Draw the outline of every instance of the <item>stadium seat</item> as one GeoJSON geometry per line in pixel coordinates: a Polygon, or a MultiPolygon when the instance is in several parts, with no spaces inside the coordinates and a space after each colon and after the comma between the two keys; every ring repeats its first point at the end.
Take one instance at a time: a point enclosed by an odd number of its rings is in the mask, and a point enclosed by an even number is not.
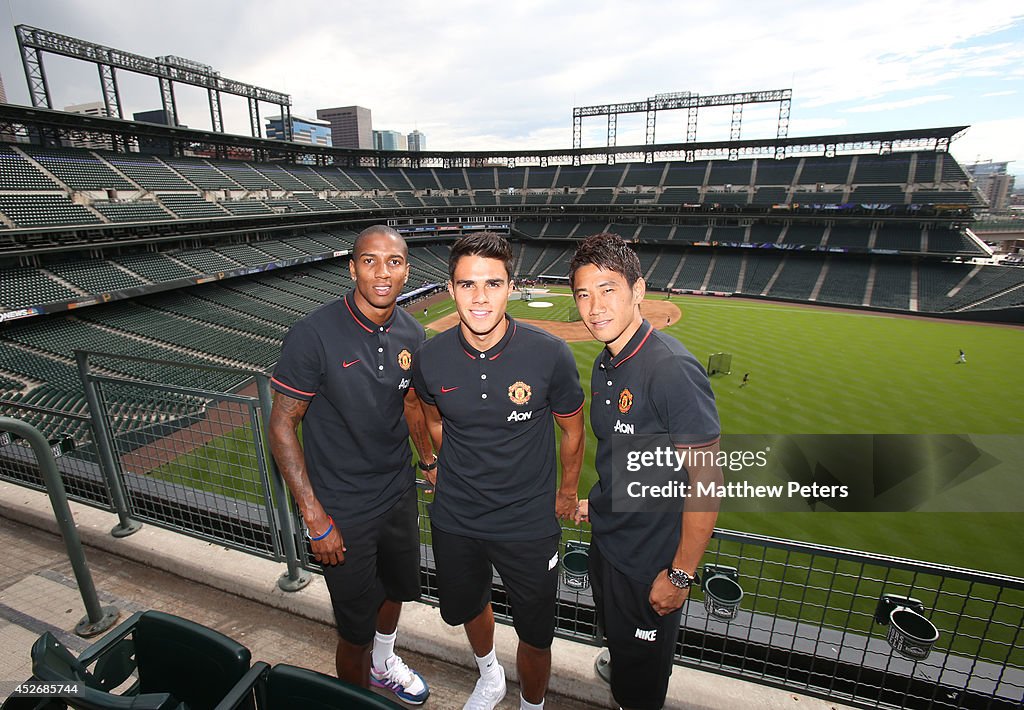
{"type": "Polygon", "coordinates": [[[256,663],[247,678],[248,683],[240,683],[214,710],[232,710],[243,707],[255,697],[257,710],[364,710],[394,710],[402,706],[372,692],[333,677],[311,670],[286,664],[278,664],[270,668],[264,663],[256,663]]]}
{"type": "Polygon", "coordinates": [[[44,149],[36,147],[24,147],[25,152],[63,183],[73,190],[137,190],[137,186],[128,181],[89,151],[85,150],[76,150],[44,149]]]}
{"type": "Polygon", "coordinates": [[[54,683],[78,683],[81,695],[67,699],[69,706],[86,710],[144,709],[157,710],[185,707],[195,710],[216,707],[250,670],[251,654],[247,648],[219,632],[183,618],[156,611],[137,612],[76,658],[48,631],[36,641],[31,650],[33,677],[37,680],[54,683]],[[137,679],[119,695],[112,692],[133,677],[137,679]]]}

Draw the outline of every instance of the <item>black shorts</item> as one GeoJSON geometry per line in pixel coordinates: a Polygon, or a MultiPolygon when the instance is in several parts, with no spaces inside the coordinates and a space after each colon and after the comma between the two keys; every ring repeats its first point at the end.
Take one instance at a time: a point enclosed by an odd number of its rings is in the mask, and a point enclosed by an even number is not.
{"type": "Polygon", "coordinates": [[[492,565],[497,571],[507,592],[515,629],[521,641],[536,648],[545,649],[551,646],[554,633],[557,589],[559,572],[558,557],[560,534],[529,541],[505,541],[476,539],[446,532],[432,525],[433,552],[437,570],[437,582],[441,614],[444,621],[453,626],[465,624],[480,615],[491,601],[492,565]]]}
{"type": "Polygon", "coordinates": [[[589,557],[590,579],[599,623],[604,631],[610,653],[611,688],[614,699],[621,706],[641,710],[655,710],[663,707],[673,666],[673,659],[682,613],[681,609],[665,616],[659,616],[649,603],[650,585],[642,584],[622,574],[604,559],[596,545],[591,545],[589,557]]]}
{"type": "Polygon", "coordinates": [[[339,528],[346,549],[344,564],[323,566],[323,573],[331,598],[339,635],[348,642],[357,645],[368,645],[374,638],[378,610],[385,600],[400,602],[417,600],[420,596],[420,547],[416,487],[410,487],[388,511],[366,522],[339,528]]]}

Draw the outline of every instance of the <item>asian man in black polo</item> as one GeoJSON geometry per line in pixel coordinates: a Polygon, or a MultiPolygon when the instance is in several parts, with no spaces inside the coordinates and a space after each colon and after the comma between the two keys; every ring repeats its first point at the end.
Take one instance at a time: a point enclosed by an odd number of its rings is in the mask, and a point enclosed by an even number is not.
{"type": "Polygon", "coordinates": [[[452,247],[449,261],[450,289],[461,323],[426,342],[417,354],[413,369],[414,389],[423,402],[427,425],[438,452],[435,499],[431,509],[432,538],[442,618],[451,625],[464,625],[482,675],[464,707],[473,710],[492,710],[506,694],[505,673],[494,652],[494,619],[489,596],[494,565],[507,591],[519,643],[516,661],[521,688],[520,708],[542,708],[550,672],[557,589],[560,530],[558,519],[571,520],[577,506],[577,486],[584,449],[583,396],[573,355],[564,341],[540,329],[516,321],[505,314],[512,285],[510,277],[511,247],[502,236],[485,232],[460,238],[452,247]],[[561,428],[561,486],[556,485],[557,469],[553,420],[561,428]]]}
{"type": "Polygon", "coordinates": [[[413,354],[426,337],[423,328],[395,303],[408,277],[408,250],[402,237],[388,226],[372,226],[357,236],[349,266],[356,287],[342,298],[331,301],[295,323],[287,333],[271,384],[276,392],[268,431],[273,455],[306,524],[314,556],[321,564],[333,604],[339,636],[336,655],[337,676],[351,683],[386,688],[407,704],[422,704],[430,693],[423,679],[393,652],[402,602],[420,598],[418,508],[409,442],[410,432],[420,455],[420,466],[433,466],[433,452],[418,399],[410,388],[413,354]],[[300,422],[304,428],[302,444],[296,434],[300,422]]]}
{"type": "MultiPolygon", "coordinates": [[[[717,453],[720,433],[719,418],[707,375],[701,365],[679,341],[653,328],[639,311],[646,290],[637,254],[617,235],[602,233],[584,239],[570,261],[570,280],[579,313],[594,338],[606,345],[593,363],[591,425],[598,442],[595,463],[599,477],[586,500],[582,500],[576,519],[592,522],[590,576],[598,617],[606,636],[611,659],[611,687],[614,698],[624,709],[643,710],[662,708],[666,696],[681,613],[717,518],[718,500],[687,501],[683,512],[619,512],[613,502],[611,480],[625,472],[613,469],[613,438],[619,451],[632,437],[667,438],[676,448],[717,453]]],[[[722,473],[711,456],[690,456],[697,464],[686,467],[690,485],[695,489],[698,482],[722,483],[722,473]]]]}

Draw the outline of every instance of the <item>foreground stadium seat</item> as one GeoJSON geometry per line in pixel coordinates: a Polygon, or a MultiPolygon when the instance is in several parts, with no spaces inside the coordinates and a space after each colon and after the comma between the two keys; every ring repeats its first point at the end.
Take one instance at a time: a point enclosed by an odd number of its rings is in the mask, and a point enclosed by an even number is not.
{"type": "MultiPolygon", "coordinates": [[[[36,680],[53,683],[77,683],[80,695],[63,699],[69,707],[87,710],[127,709],[140,710],[212,710],[246,675],[250,668],[251,653],[248,649],[223,634],[191,621],[160,612],[150,611],[135,614],[76,658],[50,633],[43,634],[32,647],[33,676],[36,680]],[[112,692],[131,678],[134,672],[136,681],[120,694],[112,692]]],[[[248,708],[252,705],[243,703],[237,707],[248,708]]]]}
{"type": "Polygon", "coordinates": [[[404,707],[368,690],[315,671],[286,664],[279,664],[270,669],[265,663],[257,662],[247,677],[252,681],[247,687],[243,681],[215,710],[235,710],[251,699],[254,691],[258,710],[334,710],[341,708],[348,710],[393,710],[404,707]]]}

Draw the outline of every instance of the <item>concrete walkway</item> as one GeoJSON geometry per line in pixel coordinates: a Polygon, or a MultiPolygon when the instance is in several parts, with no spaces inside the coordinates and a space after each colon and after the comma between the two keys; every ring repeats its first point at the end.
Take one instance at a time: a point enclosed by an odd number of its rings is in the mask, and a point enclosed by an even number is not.
{"type": "MultiPolygon", "coordinates": [[[[157,609],[186,617],[223,632],[252,649],[254,660],[289,663],[333,674],[335,635],[331,609],[322,579],[317,576],[307,588],[296,593],[282,593],[275,584],[284,566],[147,525],[130,538],[116,539],[109,535],[117,517],[89,507],[71,504],[101,603],[116,605],[124,618],[136,610],[157,609]]],[[[0,699],[6,697],[15,683],[30,677],[29,647],[42,632],[51,631],[76,653],[90,644],[72,631],[85,612],[46,494],[0,482],[0,638],[0,699]]],[[[398,638],[399,654],[425,677],[433,690],[425,708],[461,708],[478,676],[462,630],[445,626],[434,607],[409,603],[404,610],[398,638]]],[[[667,708],[752,708],[818,710],[845,706],[706,672],[678,667],[673,674],[667,708]]],[[[553,651],[554,665],[546,709],[615,708],[607,687],[592,672],[596,647],[556,639],[553,651]]],[[[498,654],[510,677],[509,691],[501,710],[518,708],[519,690],[514,683],[515,633],[510,627],[499,625],[496,643],[498,654]]]]}

